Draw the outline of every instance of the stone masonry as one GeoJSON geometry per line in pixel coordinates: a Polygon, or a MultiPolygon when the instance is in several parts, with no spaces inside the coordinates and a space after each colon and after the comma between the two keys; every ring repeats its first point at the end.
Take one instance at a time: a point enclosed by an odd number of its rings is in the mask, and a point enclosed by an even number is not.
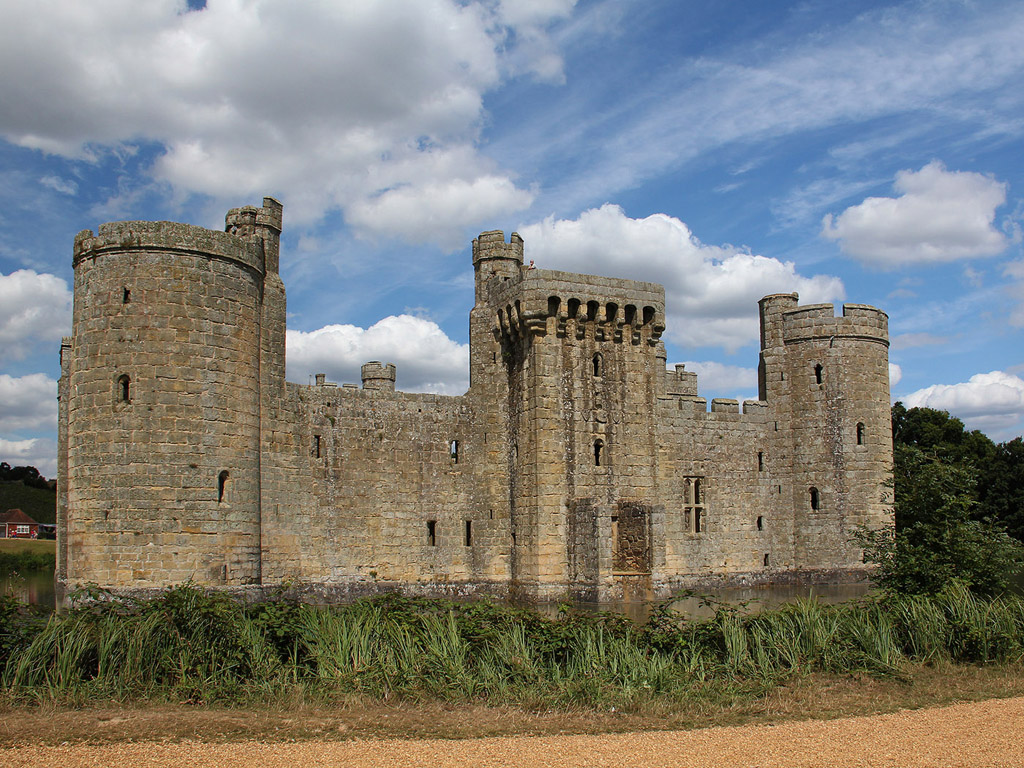
{"type": "Polygon", "coordinates": [[[476,303],[470,314],[471,388],[461,397],[396,392],[395,366],[375,361],[362,366],[362,386],[328,384],[320,374],[312,387],[285,382],[285,292],[277,270],[283,207],[269,197],[260,206],[230,210],[223,233],[171,222],[116,222],[75,237],[73,330],[61,347],[57,580],[61,593],[89,583],[124,592],[185,582],[258,591],[286,584],[337,599],[396,587],[414,593],[597,599],[665,595],[678,588],[711,584],[840,580],[862,572],[861,554],[849,540],[854,527],[891,525],[887,315],[871,306],[847,304],[838,318],[830,305],[799,306],[796,293],[762,298],[759,400],[702,399],[693,372],[666,369],[664,288],[656,284],[526,268],[520,236],[485,231],[472,243],[476,303]]]}

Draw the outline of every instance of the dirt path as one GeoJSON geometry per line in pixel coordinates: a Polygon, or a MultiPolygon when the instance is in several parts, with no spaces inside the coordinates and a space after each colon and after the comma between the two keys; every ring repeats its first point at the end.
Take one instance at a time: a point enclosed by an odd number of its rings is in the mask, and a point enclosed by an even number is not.
{"type": "Polygon", "coordinates": [[[320,740],[296,743],[237,742],[224,744],[193,742],[18,747],[0,750],[0,765],[71,768],[90,766],[215,766],[227,768],[350,766],[401,768],[408,766],[589,766],[634,766],[646,768],[697,767],[789,768],[829,766],[837,768],[909,768],[969,766],[1024,768],[1024,697],[873,716],[684,731],[561,736],[527,736],[458,740],[398,740],[394,739],[320,740]]]}

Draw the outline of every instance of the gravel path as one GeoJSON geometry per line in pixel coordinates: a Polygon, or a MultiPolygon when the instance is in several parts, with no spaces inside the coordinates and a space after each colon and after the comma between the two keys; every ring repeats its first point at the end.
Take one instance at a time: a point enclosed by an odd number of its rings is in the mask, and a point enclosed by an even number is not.
{"type": "Polygon", "coordinates": [[[456,741],[395,739],[272,743],[249,741],[225,744],[183,743],[133,743],[98,745],[32,746],[0,750],[0,765],[12,767],[147,766],[215,766],[227,768],[350,766],[401,768],[408,766],[564,766],[661,768],[678,767],[752,768],[797,767],[919,768],[967,766],[1024,768],[1024,701],[1024,697],[876,716],[672,732],[655,732],[597,735],[486,738],[456,741]]]}

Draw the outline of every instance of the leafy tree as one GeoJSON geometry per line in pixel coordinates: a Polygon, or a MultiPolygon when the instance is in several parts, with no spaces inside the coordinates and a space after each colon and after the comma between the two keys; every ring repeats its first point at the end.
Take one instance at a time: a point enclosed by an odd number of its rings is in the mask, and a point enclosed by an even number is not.
{"type": "Polygon", "coordinates": [[[971,465],[941,459],[913,446],[898,443],[894,448],[895,527],[873,531],[861,530],[856,537],[865,554],[865,562],[877,564],[876,582],[885,589],[898,593],[935,594],[954,581],[959,581],[978,594],[992,596],[1007,590],[1024,562],[1024,547],[1007,535],[999,524],[980,515],[976,492],[976,475],[971,465]]]}

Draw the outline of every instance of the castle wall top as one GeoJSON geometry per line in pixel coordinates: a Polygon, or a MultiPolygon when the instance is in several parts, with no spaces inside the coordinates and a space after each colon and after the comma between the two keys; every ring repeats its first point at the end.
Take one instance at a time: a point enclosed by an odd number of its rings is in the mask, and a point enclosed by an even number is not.
{"type": "Polygon", "coordinates": [[[839,317],[834,316],[834,308],[832,304],[818,304],[801,307],[783,313],[783,339],[787,344],[815,339],[854,338],[882,343],[888,345],[888,317],[886,313],[874,307],[861,304],[848,304],[843,306],[843,314],[839,317]]]}
{"type": "Polygon", "coordinates": [[[511,233],[510,242],[506,243],[504,239],[504,232],[500,230],[496,230],[481,233],[474,241],[472,245],[474,266],[482,261],[494,259],[508,259],[523,263],[523,239],[515,232],[511,233]]]}
{"type": "Polygon", "coordinates": [[[262,207],[246,206],[230,209],[225,216],[225,230],[230,231],[232,227],[253,226],[268,227],[280,235],[283,225],[283,205],[273,197],[264,197],[262,207]]]}
{"type": "Polygon", "coordinates": [[[228,232],[221,232],[197,226],[172,222],[121,221],[101,224],[96,235],[90,230],[83,230],[75,237],[73,253],[73,265],[77,266],[82,260],[105,254],[152,250],[183,253],[231,260],[265,275],[265,265],[262,253],[246,241],[228,232]]]}

